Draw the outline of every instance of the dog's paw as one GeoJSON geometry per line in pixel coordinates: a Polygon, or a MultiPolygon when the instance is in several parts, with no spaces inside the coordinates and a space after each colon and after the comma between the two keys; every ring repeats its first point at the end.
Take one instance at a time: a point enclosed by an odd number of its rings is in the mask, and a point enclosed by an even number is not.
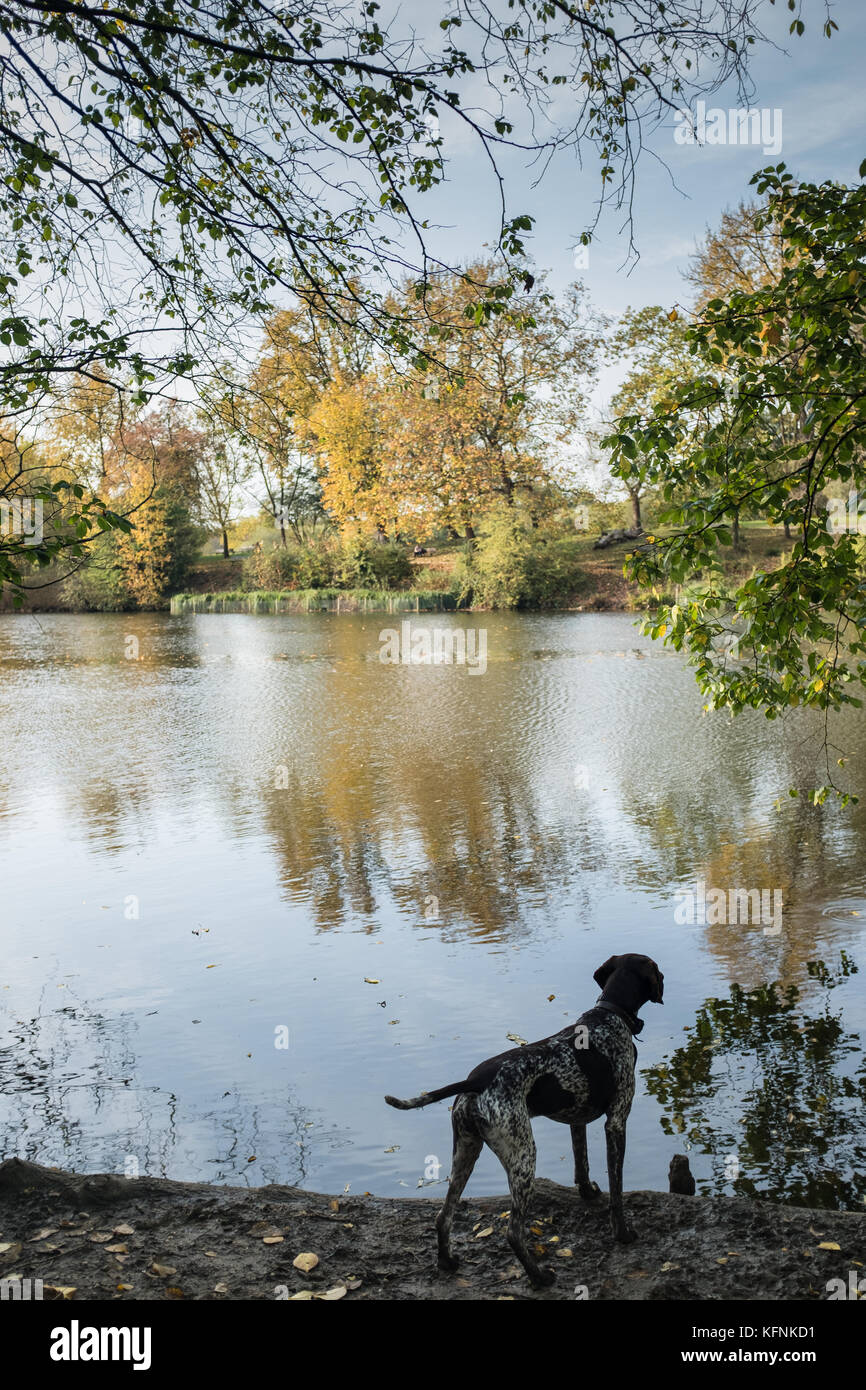
{"type": "Polygon", "coordinates": [[[552,1285],[556,1282],[556,1275],[553,1269],[549,1267],[539,1267],[537,1273],[529,1276],[532,1286],[536,1288],[548,1287],[552,1285]]]}
{"type": "Polygon", "coordinates": [[[440,1254],[437,1261],[438,1267],[442,1272],[449,1273],[454,1273],[459,1268],[460,1262],[459,1257],[452,1255],[444,1255],[440,1254]]]}
{"type": "Polygon", "coordinates": [[[582,1199],[588,1202],[596,1200],[601,1194],[601,1190],[599,1186],[596,1182],[592,1181],[587,1185],[579,1186],[579,1192],[582,1199]]]}

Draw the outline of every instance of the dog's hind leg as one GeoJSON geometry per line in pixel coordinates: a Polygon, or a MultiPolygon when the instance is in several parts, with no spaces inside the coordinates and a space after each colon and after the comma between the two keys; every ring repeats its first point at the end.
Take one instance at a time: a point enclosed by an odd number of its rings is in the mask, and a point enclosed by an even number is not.
{"type": "Polygon", "coordinates": [[[450,1242],[451,1229],[455,1210],[483,1146],[483,1141],[466,1115],[467,1104],[461,1099],[455,1105],[452,1114],[453,1136],[453,1152],[449,1186],[444,1204],[436,1219],[439,1268],[447,1272],[456,1271],[460,1261],[451,1253],[450,1242]]]}
{"type": "Polygon", "coordinates": [[[587,1201],[593,1200],[600,1195],[599,1185],[590,1180],[586,1141],[586,1124],[574,1123],[570,1125],[574,1160],[574,1183],[578,1186],[581,1197],[587,1201]]]}
{"type": "Polygon", "coordinates": [[[624,1214],[622,1192],[623,1168],[626,1135],[624,1118],[609,1115],[605,1123],[610,1201],[610,1217],[613,1236],[618,1242],[629,1243],[635,1240],[637,1234],[628,1224],[624,1214]]]}
{"type": "Polygon", "coordinates": [[[526,1223],[534,1182],[536,1158],[536,1148],[528,1111],[510,1112],[506,1121],[484,1129],[484,1139],[500,1160],[507,1174],[512,1201],[507,1237],[509,1244],[526,1271],[532,1284],[539,1287],[555,1283],[554,1271],[539,1265],[526,1240],[526,1223]]]}

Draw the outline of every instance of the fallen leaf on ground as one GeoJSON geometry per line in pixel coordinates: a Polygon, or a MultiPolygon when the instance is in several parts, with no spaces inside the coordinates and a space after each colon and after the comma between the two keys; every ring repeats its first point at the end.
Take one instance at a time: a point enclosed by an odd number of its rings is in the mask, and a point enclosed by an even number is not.
{"type": "Polygon", "coordinates": [[[177,1273],[176,1268],[159,1264],[157,1262],[153,1262],[151,1266],[152,1271],[160,1277],[167,1277],[177,1273]]]}
{"type": "Polygon", "coordinates": [[[184,1296],[182,1289],[176,1286],[167,1286],[166,1292],[169,1297],[177,1299],[182,1299],[184,1296]]]}
{"type": "Polygon", "coordinates": [[[283,1242],[285,1238],[281,1235],[272,1235],[263,1237],[263,1243],[270,1245],[283,1242]]]}
{"type": "Polygon", "coordinates": [[[131,1225],[124,1223],[113,1228],[113,1234],[124,1236],[134,1234],[134,1229],[131,1225]]]}
{"type": "Polygon", "coordinates": [[[93,1243],[103,1244],[111,1240],[113,1233],[105,1233],[97,1232],[89,1236],[89,1240],[93,1243]]]}
{"type": "Polygon", "coordinates": [[[818,1248],[823,1250],[840,1251],[841,1247],[838,1243],[830,1241],[822,1242],[818,1245],[818,1248]]]}
{"type": "Polygon", "coordinates": [[[78,1289],[73,1286],[60,1286],[44,1285],[43,1290],[43,1295],[48,1295],[54,1299],[58,1299],[71,1300],[78,1289]]]}
{"type": "Polygon", "coordinates": [[[58,1228],[52,1228],[44,1228],[37,1232],[33,1237],[29,1238],[30,1242],[34,1243],[42,1240],[53,1234],[57,1233],[58,1228]]]}
{"type": "Polygon", "coordinates": [[[665,1261],[660,1268],[662,1273],[680,1269],[680,1265],[674,1262],[665,1261]]]}
{"type": "Polygon", "coordinates": [[[346,1294],[347,1290],[344,1285],[339,1285],[321,1294],[316,1295],[317,1299],[325,1301],[336,1301],[343,1298],[346,1294]]]}
{"type": "Polygon", "coordinates": [[[303,1272],[309,1272],[317,1266],[319,1262],[319,1257],[315,1254],[311,1252],[302,1252],[296,1256],[293,1262],[293,1266],[303,1272]]]}
{"type": "Polygon", "coordinates": [[[220,1294],[228,1294],[229,1290],[226,1284],[221,1282],[214,1285],[214,1292],[220,1294]]]}
{"type": "Polygon", "coordinates": [[[494,1228],[492,1227],[487,1227],[476,1234],[475,1238],[476,1240],[490,1236],[493,1232],[494,1228]]]}
{"type": "Polygon", "coordinates": [[[292,1295],[289,1301],[311,1301],[313,1298],[313,1294],[311,1290],[303,1290],[293,1295],[292,1295]]]}

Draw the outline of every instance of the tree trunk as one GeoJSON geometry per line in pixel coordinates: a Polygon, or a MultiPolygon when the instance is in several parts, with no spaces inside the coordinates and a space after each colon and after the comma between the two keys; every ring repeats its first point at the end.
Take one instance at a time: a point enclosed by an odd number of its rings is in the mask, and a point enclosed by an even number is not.
{"type": "Polygon", "coordinates": [[[222,536],[223,558],[229,558],[229,548],[227,532],[225,528],[222,528],[222,536]]]}
{"type": "Polygon", "coordinates": [[[732,534],[733,545],[736,549],[740,544],[740,537],[739,516],[738,512],[733,513],[732,534]]]}
{"type": "Polygon", "coordinates": [[[638,492],[630,492],[633,515],[633,523],[634,529],[640,531],[642,527],[640,496],[638,492]]]}

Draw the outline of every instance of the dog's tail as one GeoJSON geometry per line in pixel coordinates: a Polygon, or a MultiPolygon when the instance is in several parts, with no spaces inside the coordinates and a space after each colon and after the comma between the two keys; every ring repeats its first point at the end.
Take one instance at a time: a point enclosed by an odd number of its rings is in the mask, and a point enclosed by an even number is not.
{"type": "Polygon", "coordinates": [[[410,1099],[401,1099],[391,1096],[384,1096],[386,1103],[395,1108],[406,1110],[423,1107],[449,1097],[468,1092],[477,1092],[478,1086],[465,1080],[430,1092],[425,1092],[418,1096],[410,1099]]]}

